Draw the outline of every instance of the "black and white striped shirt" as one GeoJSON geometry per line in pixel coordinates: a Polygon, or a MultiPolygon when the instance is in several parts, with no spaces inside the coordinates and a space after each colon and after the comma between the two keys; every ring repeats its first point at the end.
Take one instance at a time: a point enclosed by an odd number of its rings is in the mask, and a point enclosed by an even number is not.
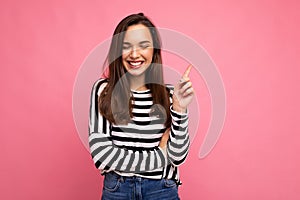
{"type": "Polygon", "coordinates": [[[166,85],[170,93],[170,99],[171,105],[170,110],[172,119],[170,136],[167,145],[166,152],[158,146],[162,136],[166,129],[163,121],[156,116],[152,116],[148,113],[153,105],[151,90],[137,91],[132,90],[133,100],[133,117],[127,125],[116,125],[111,123],[102,116],[98,110],[98,98],[107,83],[107,79],[99,79],[94,83],[91,94],[89,125],[89,142],[91,155],[96,166],[103,174],[110,171],[114,171],[119,174],[125,176],[132,176],[134,175],[148,178],[159,179],[164,178],[176,180],[178,184],[181,184],[179,176],[178,166],[184,162],[188,153],[190,142],[188,131],[188,114],[175,112],[172,108],[172,97],[174,89],[172,85],[166,85]]]}

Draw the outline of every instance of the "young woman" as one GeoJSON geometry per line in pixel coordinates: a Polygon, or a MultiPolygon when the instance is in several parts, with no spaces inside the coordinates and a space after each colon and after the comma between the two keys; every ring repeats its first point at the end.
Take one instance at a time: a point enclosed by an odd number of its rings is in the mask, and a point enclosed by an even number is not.
{"type": "Polygon", "coordinates": [[[188,154],[190,142],[188,132],[188,118],[187,107],[192,100],[194,93],[192,85],[188,76],[192,66],[189,66],[175,87],[164,84],[163,75],[160,38],[157,30],[154,25],[143,13],[129,15],[116,26],[107,59],[109,67],[109,75],[105,78],[101,78],[94,83],[91,95],[89,126],[89,141],[91,154],[96,167],[105,175],[102,194],[102,199],[106,200],[149,199],[171,200],[179,199],[178,192],[178,185],[180,185],[178,166],[184,162],[188,154]]]}

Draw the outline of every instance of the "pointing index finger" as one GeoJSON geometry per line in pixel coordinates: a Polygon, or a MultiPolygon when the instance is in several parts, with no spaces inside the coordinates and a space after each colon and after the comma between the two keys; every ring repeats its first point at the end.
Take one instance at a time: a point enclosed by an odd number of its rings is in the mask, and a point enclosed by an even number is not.
{"type": "Polygon", "coordinates": [[[188,78],[189,75],[192,68],[192,64],[190,64],[187,68],[182,77],[184,78],[188,78]]]}

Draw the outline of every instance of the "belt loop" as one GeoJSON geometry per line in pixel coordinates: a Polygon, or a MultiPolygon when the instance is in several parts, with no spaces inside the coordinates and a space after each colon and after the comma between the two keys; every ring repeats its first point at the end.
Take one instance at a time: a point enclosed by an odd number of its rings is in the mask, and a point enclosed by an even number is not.
{"type": "Polygon", "coordinates": [[[120,178],[119,178],[122,183],[126,182],[125,181],[125,177],[124,176],[120,176],[120,178]]]}
{"type": "Polygon", "coordinates": [[[140,183],[142,181],[142,177],[136,176],[136,178],[140,183]]]}

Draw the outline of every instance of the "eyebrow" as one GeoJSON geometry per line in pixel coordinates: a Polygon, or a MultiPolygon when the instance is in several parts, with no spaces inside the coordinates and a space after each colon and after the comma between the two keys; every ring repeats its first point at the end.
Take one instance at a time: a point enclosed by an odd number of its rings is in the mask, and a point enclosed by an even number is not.
{"type": "MultiPolygon", "coordinates": [[[[139,44],[150,43],[152,43],[150,41],[147,40],[139,42],[139,44]]],[[[130,45],[132,44],[129,42],[125,42],[127,41],[123,42],[123,44],[130,45]]]]}

